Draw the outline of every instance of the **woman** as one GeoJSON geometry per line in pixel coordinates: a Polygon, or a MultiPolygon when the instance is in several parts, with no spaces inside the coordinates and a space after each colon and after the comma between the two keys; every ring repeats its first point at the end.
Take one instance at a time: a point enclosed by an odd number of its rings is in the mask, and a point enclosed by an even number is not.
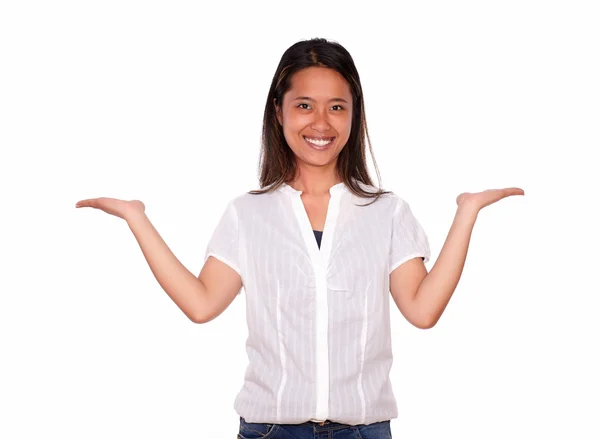
{"type": "Polygon", "coordinates": [[[389,378],[392,361],[388,291],[404,317],[417,328],[431,328],[438,321],[456,287],[463,268],[472,229],[480,209],[510,195],[524,195],[521,189],[513,188],[461,194],[457,198],[457,212],[446,241],[430,273],[425,266],[431,254],[426,234],[402,197],[374,187],[367,171],[365,149],[368,136],[360,78],[350,55],[340,44],[317,38],[296,43],[284,53],[273,78],[264,113],[260,177],[260,190],[247,192],[230,201],[207,246],[204,266],[197,278],[180,263],[145,216],[143,202],[103,198],[79,201],[76,207],[93,207],[127,220],[159,284],[192,321],[205,324],[222,313],[244,286],[247,297],[249,367],[233,408],[240,416],[239,438],[314,438],[320,432],[335,431],[335,438],[391,438],[390,421],[399,414],[389,378]]]}

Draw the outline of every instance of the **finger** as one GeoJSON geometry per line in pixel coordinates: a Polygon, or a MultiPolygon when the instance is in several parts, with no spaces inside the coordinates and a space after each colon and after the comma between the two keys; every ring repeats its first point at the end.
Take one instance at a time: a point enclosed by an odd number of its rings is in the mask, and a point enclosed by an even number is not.
{"type": "Polygon", "coordinates": [[[505,192],[506,196],[519,195],[524,195],[524,190],[520,188],[514,187],[510,187],[512,188],[505,188],[504,190],[504,194],[505,192]]]}
{"type": "Polygon", "coordinates": [[[523,190],[519,188],[514,187],[512,188],[490,189],[483,192],[488,192],[489,194],[494,195],[495,198],[503,198],[508,196],[517,195],[523,195],[524,191],[523,190]]]}
{"type": "Polygon", "coordinates": [[[95,207],[96,201],[96,199],[84,199],[86,200],[81,200],[76,203],[76,207],[95,207]]]}

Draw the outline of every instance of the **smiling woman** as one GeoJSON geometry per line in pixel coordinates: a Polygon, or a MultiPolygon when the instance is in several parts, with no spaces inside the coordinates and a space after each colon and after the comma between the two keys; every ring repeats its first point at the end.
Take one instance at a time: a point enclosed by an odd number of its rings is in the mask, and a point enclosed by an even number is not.
{"type": "Polygon", "coordinates": [[[284,96],[281,105],[275,104],[278,122],[282,125],[286,142],[300,162],[298,166],[312,165],[319,166],[335,163],[337,157],[348,141],[352,125],[352,95],[348,84],[341,74],[332,69],[323,67],[308,67],[296,73],[292,79],[292,87],[284,96]],[[327,154],[314,154],[314,151],[320,152],[327,151],[327,154]]]}
{"type": "Polygon", "coordinates": [[[366,166],[367,129],[360,78],[350,54],[340,44],[317,38],[296,43],[284,53],[274,75],[265,106],[260,168],[260,190],[246,192],[229,201],[206,247],[204,264],[197,278],[174,255],[146,216],[144,202],[104,198],[80,200],[76,207],[93,207],[126,220],[160,285],[193,323],[206,324],[224,312],[243,288],[246,294],[249,362],[242,387],[233,405],[240,418],[239,439],[312,438],[327,434],[338,438],[391,439],[390,421],[399,414],[389,375],[392,364],[389,295],[410,324],[423,329],[431,328],[440,317],[461,276],[471,233],[479,210],[503,198],[524,193],[519,187],[462,194],[456,198],[458,209],[446,241],[430,273],[424,265],[431,258],[428,237],[405,200],[393,193],[374,186],[366,166]]]}
{"type": "Polygon", "coordinates": [[[244,385],[233,405],[240,416],[239,438],[313,437],[321,432],[335,432],[337,437],[391,438],[390,419],[397,417],[397,408],[387,374],[391,365],[389,318],[389,269],[411,258],[417,258],[420,264],[430,256],[426,235],[398,196],[374,186],[367,171],[366,154],[368,136],[360,78],[350,54],[338,43],[316,38],[294,44],[284,53],[273,77],[264,112],[260,178],[260,188],[233,200],[237,214],[224,217],[220,230],[228,230],[228,236],[242,237],[244,249],[234,257],[226,238],[215,233],[206,254],[222,256],[243,272],[250,333],[248,345],[273,350],[268,355],[249,349],[249,364],[244,385]],[[407,237],[402,228],[408,228],[415,234],[407,237]],[[399,225],[392,219],[395,215],[404,221],[399,225]],[[253,316],[262,316],[259,323],[253,316]]]}
{"type": "Polygon", "coordinates": [[[359,75],[352,58],[348,51],[338,43],[319,38],[294,43],[284,53],[273,76],[264,113],[262,143],[260,162],[260,189],[249,192],[255,194],[272,193],[285,183],[302,192],[302,199],[309,204],[325,204],[329,187],[342,182],[356,196],[375,201],[382,195],[391,193],[374,186],[368,171],[365,152],[368,145],[376,173],[379,178],[378,167],[370,144],[364,108],[363,93],[359,75]],[[359,181],[370,187],[367,191],[359,181]]]}

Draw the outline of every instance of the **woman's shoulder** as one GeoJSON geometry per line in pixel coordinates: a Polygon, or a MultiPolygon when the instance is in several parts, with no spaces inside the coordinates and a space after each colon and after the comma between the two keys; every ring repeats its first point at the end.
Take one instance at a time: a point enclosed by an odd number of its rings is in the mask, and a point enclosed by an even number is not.
{"type": "MultiPolygon", "coordinates": [[[[364,183],[357,180],[356,183],[363,191],[373,195],[378,194],[376,193],[381,192],[377,200],[373,205],[386,206],[395,205],[404,201],[398,194],[398,193],[390,189],[383,187],[379,188],[371,184],[364,183]]],[[[356,197],[365,200],[371,200],[374,198],[363,198],[358,196],[356,197]]]]}
{"type": "Polygon", "coordinates": [[[253,192],[253,190],[249,190],[244,192],[238,193],[230,199],[229,204],[233,205],[237,210],[254,209],[262,207],[267,205],[272,202],[273,198],[277,196],[277,190],[270,192],[266,192],[258,194],[253,192]]]}

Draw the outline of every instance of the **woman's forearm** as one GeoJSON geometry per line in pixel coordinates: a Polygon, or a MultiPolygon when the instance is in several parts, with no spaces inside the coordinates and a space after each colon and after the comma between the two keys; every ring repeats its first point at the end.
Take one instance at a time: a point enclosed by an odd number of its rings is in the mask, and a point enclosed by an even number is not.
{"type": "Polygon", "coordinates": [[[133,233],[152,272],[162,288],[191,321],[198,322],[197,318],[204,305],[206,298],[206,291],[200,280],[185,267],[175,256],[144,213],[140,212],[126,218],[128,225],[133,233]]]}
{"type": "Polygon", "coordinates": [[[421,310],[422,314],[428,316],[430,326],[435,325],[441,316],[455,290],[462,273],[472,232],[477,216],[478,211],[468,208],[463,209],[459,207],[439,256],[430,271],[419,285],[415,299],[416,306],[421,310]]]}

